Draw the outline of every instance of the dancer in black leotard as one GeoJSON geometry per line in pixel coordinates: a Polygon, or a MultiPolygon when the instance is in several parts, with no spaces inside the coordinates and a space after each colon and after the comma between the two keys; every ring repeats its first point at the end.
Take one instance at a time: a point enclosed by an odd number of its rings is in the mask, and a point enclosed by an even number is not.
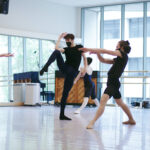
{"type": "Polygon", "coordinates": [[[81,48],[82,51],[86,52],[90,51],[89,52],[97,54],[98,58],[101,62],[109,64],[113,64],[108,73],[107,87],[106,88],[103,95],[102,96],[100,101],[100,105],[93,120],[91,120],[87,127],[89,129],[93,128],[94,125],[97,119],[103,114],[107,101],[113,96],[113,97],[118,105],[120,106],[127,115],[129,119],[128,121],[123,122],[123,124],[129,124],[133,125],[136,124],[128,107],[122,100],[120,91],[119,90],[120,86],[120,82],[119,79],[123,72],[127,63],[128,59],[128,53],[129,53],[131,49],[130,44],[128,41],[122,41],[124,40],[120,41],[119,41],[116,47],[116,50],[114,51],[103,49],[97,49],[81,48]],[[101,56],[101,54],[107,54],[115,56],[118,56],[114,59],[106,59],[101,56]]]}

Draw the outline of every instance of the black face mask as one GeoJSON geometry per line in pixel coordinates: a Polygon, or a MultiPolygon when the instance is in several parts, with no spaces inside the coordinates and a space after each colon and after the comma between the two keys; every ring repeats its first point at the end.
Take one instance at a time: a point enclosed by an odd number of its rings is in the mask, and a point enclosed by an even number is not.
{"type": "Polygon", "coordinates": [[[66,42],[66,45],[69,47],[71,47],[71,42],[66,42]]]}

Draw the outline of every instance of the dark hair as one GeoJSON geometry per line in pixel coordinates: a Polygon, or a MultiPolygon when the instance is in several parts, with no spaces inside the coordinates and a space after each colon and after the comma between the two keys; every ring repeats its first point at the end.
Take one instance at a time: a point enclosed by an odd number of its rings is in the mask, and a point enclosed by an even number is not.
{"type": "Polygon", "coordinates": [[[89,66],[92,62],[92,58],[91,57],[87,57],[87,62],[89,66]]]}
{"type": "Polygon", "coordinates": [[[69,39],[74,40],[75,36],[72,34],[69,33],[63,38],[67,40],[69,39]]]}
{"type": "Polygon", "coordinates": [[[121,40],[120,42],[119,40],[120,47],[123,47],[125,53],[128,53],[126,54],[130,53],[131,49],[131,48],[130,44],[128,40],[127,41],[121,40]]]}

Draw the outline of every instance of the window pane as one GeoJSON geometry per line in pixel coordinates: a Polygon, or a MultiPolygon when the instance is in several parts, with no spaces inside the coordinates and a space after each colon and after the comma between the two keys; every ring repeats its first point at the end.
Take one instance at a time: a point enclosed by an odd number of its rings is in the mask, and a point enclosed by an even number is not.
{"type": "MultiPolygon", "coordinates": [[[[23,38],[14,36],[12,36],[11,39],[11,53],[14,53],[14,58],[13,56],[11,60],[12,64],[11,63],[12,70],[12,76],[11,80],[13,80],[13,74],[18,73],[24,72],[23,71],[23,38]]],[[[13,100],[13,82],[11,83],[10,96],[11,100],[13,100]]]]}
{"type": "Polygon", "coordinates": [[[129,40],[131,47],[131,51],[129,55],[129,58],[128,63],[126,67],[126,71],[125,76],[130,77],[132,78],[125,78],[124,82],[126,83],[124,86],[124,96],[125,96],[127,100],[134,101],[141,101],[142,99],[143,94],[142,89],[143,80],[142,78],[143,74],[142,69],[143,71],[143,4],[141,3],[137,4],[129,4],[125,5],[125,40],[129,40]],[[132,90],[135,89],[137,90],[132,90]]]}
{"type": "MultiPolygon", "coordinates": [[[[0,102],[7,102],[8,100],[8,58],[6,57],[1,57],[0,60],[0,102]]],[[[8,36],[6,36],[0,35],[0,54],[7,53],[8,53],[8,36]]]]}
{"type": "Polygon", "coordinates": [[[26,41],[26,61],[27,71],[39,71],[39,40],[35,39],[31,39],[27,38],[26,41]]]}
{"type": "MultiPolygon", "coordinates": [[[[47,91],[51,91],[55,92],[55,72],[56,68],[58,71],[57,66],[57,65],[56,61],[52,63],[48,69],[48,73],[44,73],[44,76],[41,77],[41,81],[42,83],[46,83],[46,87],[45,90],[47,91]]],[[[43,67],[44,65],[48,60],[48,59],[54,50],[55,46],[54,42],[50,41],[42,40],[42,52],[43,58],[42,56],[43,67]]]]}
{"type": "MultiPolygon", "coordinates": [[[[150,61],[150,2],[148,3],[146,4],[148,4],[147,7],[148,11],[147,9],[147,32],[148,30],[147,35],[147,51],[146,66],[146,70],[149,71],[147,74],[148,77],[150,77],[150,65],[149,67],[150,61]]],[[[147,100],[150,100],[150,78],[149,78],[147,79],[146,80],[146,84],[147,82],[146,87],[146,96],[147,100]]]]}
{"type": "MultiPolygon", "coordinates": [[[[114,50],[116,49],[116,46],[119,40],[120,40],[121,35],[120,29],[121,31],[121,6],[119,5],[115,6],[104,7],[104,47],[105,49],[114,50]]],[[[102,76],[106,78],[102,78],[103,83],[102,86],[102,91],[104,91],[106,87],[107,77],[107,73],[110,68],[113,65],[101,63],[102,76]]],[[[115,58],[109,55],[104,55],[105,58],[109,58],[112,59],[115,58]]],[[[112,99],[107,102],[109,103],[114,103],[113,97],[112,99]]]]}
{"type": "Polygon", "coordinates": [[[115,50],[117,43],[120,39],[121,35],[121,31],[120,33],[121,27],[121,6],[119,5],[115,6],[107,7],[104,8],[104,48],[108,49],[115,50]]]}
{"type": "Polygon", "coordinates": [[[143,34],[143,30],[141,30],[141,27],[143,27],[143,18],[130,18],[128,19],[129,23],[129,37],[132,38],[139,38],[137,37],[141,38],[140,37],[142,38],[143,34]]]}
{"type": "Polygon", "coordinates": [[[14,53],[14,57],[12,59],[12,74],[17,73],[23,72],[23,38],[17,37],[11,37],[11,52],[14,53]]]}
{"type": "MultiPolygon", "coordinates": [[[[86,47],[95,48],[100,47],[100,8],[98,7],[94,8],[86,9],[84,11],[84,47],[86,47]]],[[[99,63],[97,59],[97,56],[93,55],[89,55],[93,58],[93,61],[91,65],[93,69],[94,70],[99,70],[99,63]]],[[[86,56],[90,56],[87,54],[86,54],[86,56]]]]}

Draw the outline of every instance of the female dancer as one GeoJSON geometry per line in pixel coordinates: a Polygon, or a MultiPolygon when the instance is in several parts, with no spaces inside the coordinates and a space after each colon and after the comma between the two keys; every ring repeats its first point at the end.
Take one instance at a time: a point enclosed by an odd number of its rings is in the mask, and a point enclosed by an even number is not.
{"type": "Polygon", "coordinates": [[[103,114],[107,101],[113,96],[113,97],[118,105],[120,106],[127,115],[129,119],[127,119],[129,120],[122,123],[125,124],[129,124],[133,125],[136,124],[135,120],[134,120],[130,111],[128,107],[123,101],[121,97],[121,94],[119,90],[120,86],[120,82],[119,79],[123,72],[127,63],[128,59],[128,53],[129,53],[131,49],[130,44],[128,41],[120,40],[122,41],[119,41],[116,47],[116,49],[115,51],[103,49],[95,49],[83,48],[79,49],[85,52],[89,52],[97,54],[98,58],[101,62],[109,64],[113,64],[109,71],[108,70],[108,75],[107,86],[102,96],[100,101],[100,105],[94,117],[90,122],[87,127],[87,129],[92,129],[97,119],[103,114]],[[117,56],[116,58],[112,59],[106,59],[101,56],[101,54],[107,54],[115,56],[117,56]]]}

